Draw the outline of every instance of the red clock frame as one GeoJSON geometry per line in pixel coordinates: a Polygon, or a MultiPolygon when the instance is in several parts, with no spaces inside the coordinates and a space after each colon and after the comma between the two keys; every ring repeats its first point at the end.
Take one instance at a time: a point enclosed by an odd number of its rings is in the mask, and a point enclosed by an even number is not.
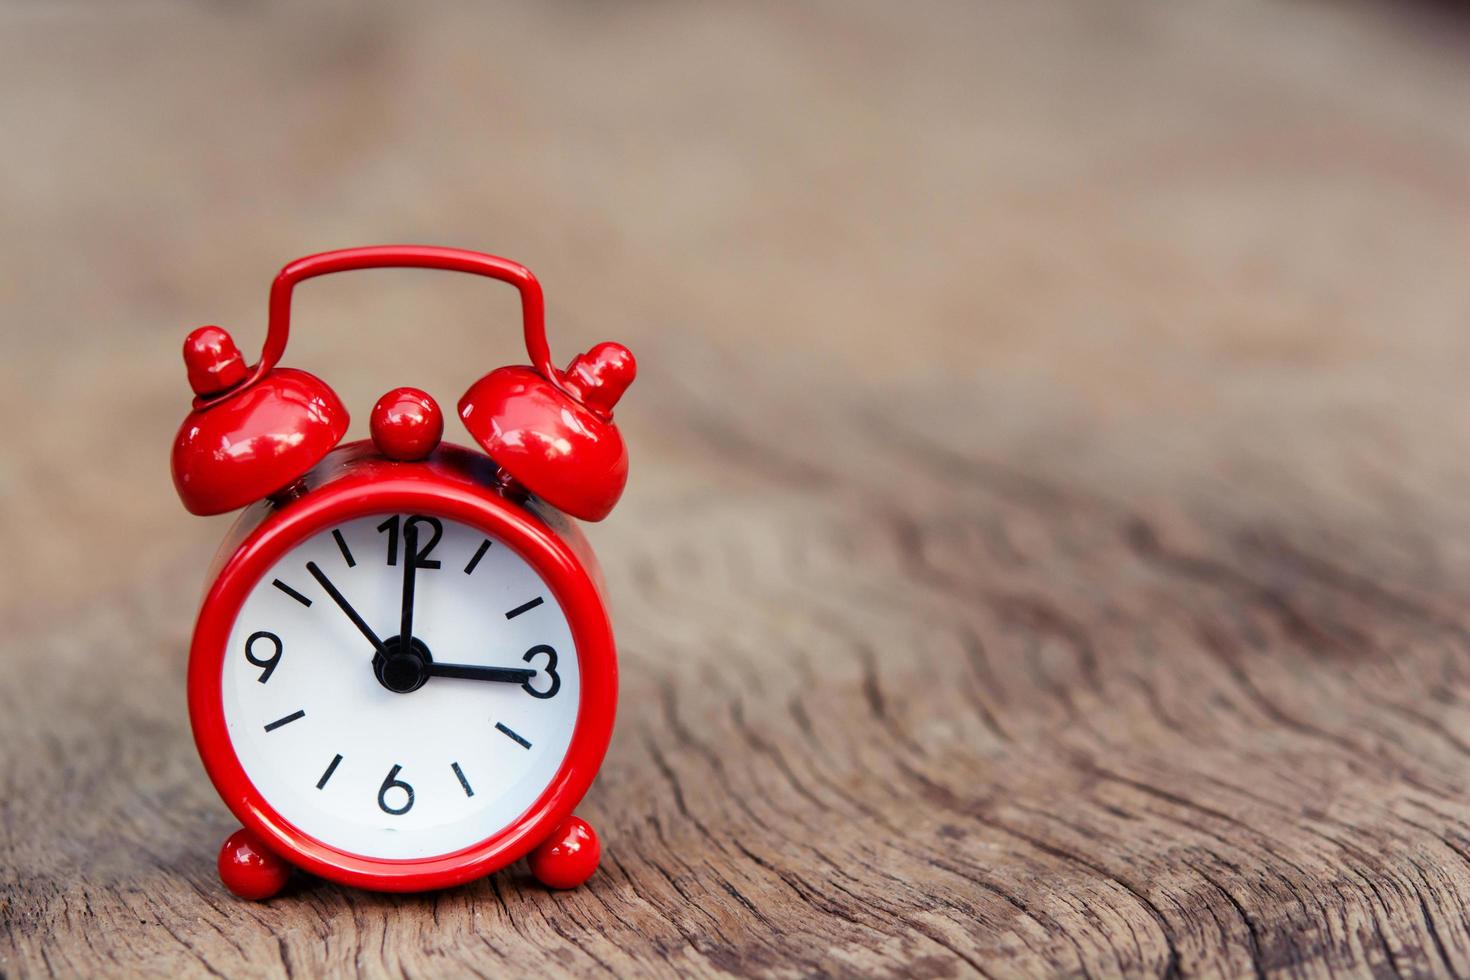
{"type": "Polygon", "coordinates": [[[388,891],[417,891],[453,886],[488,875],[512,863],[548,839],[569,816],[591,786],[605,755],[614,722],[617,692],[616,649],[595,558],[575,525],[551,508],[526,502],[494,481],[494,464],[474,452],[446,444],[422,462],[394,462],[372,453],[369,443],[357,443],[334,451],[287,503],[264,504],[245,513],[224,545],[197,621],[189,659],[188,699],[194,737],[204,766],[223,800],[242,824],[289,864],[342,884],[388,891]],[[353,518],[384,512],[431,514],[469,524],[509,546],[538,571],[567,615],[582,676],[581,697],[569,750],[546,791],[510,825],[476,845],[427,859],[377,859],[344,851],[304,833],[278,814],[245,774],[228,735],[222,704],[222,674],[230,634],[245,599],[276,561],[303,539],[353,518]]]}

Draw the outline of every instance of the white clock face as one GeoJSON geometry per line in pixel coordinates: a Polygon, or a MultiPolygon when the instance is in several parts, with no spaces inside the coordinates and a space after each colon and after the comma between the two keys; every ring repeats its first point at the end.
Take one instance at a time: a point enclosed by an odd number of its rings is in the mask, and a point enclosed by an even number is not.
{"type": "Polygon", "coordinates": [[[303,832],[344,851],[376,859],[419,859],[453,852],[483,841],[514,822],[547,788],[568,752],[580,698],[578,660],[567,619],[551,591],[533,567],[502,542],[466,525],[429,515],[381,514],[342,523],[296,545],[266,573],[243,605],[231,633],[222,671],[222,700],[229,737],[246,775],[276,812],[303,832]]]}

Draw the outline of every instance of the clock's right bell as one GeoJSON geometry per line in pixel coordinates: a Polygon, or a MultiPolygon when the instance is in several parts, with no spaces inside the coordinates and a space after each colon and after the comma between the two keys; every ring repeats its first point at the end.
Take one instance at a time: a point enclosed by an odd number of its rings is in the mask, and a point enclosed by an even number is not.
{"type": "Polygon", "coordinates": [[[628,457],[623,439],[612,419],[613,407],[636,375],[636,360],[623,345],[607,341],[574,358],[556,383],[529,367],[518,366],[495,369],[471,386],[459,402],[459,413],[467,429],[489,456],[528,491],[568,514],[586,521],[600,521],[612,510],[627,483],[628,457]]]}

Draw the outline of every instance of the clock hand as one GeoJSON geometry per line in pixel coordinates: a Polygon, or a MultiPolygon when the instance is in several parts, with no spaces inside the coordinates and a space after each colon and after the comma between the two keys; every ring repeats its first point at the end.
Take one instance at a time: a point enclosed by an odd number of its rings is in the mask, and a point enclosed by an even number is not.
{"type": "Polygon", "coordinates": [[[529,682],[538,672],[534,669],[455,664],[451,664],[434,661],[425,664],[424,669],[429,676],[469,679],[521,684],[529,682]]]}
{"type": "Polygon", "coordinates": [[[401,649],[407,650],[411,649],[417,557],[418,557],[416,522],[411,517],[405,524],[403,530],[405,544],[403,554],[404,568],[402,592],[401,627],[399,636],[401,649]]]}
{"type": "Polygon", "coordinates": [[[314,562],[307,562],[306,568],[333,600],[372,644],[376,651],[385,657],[389,655],[383,642],[353,608],[314,562]]]}

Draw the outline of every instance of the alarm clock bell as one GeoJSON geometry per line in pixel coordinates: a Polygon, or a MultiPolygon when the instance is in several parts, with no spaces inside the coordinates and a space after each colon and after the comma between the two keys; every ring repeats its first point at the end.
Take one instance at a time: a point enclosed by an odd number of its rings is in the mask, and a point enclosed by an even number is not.
{"type": "Polygon", "coordinates": [[[335,447],[348,429],[349,414],[329,385],[313,375],[293,368],[275,368],[247,384],[247,369],[233,338],[218,326],[203,326],[187,335],[183,352],[189,380],[196,396],[194,407],[178,430],[172,453],[172,475],[182,502],[192,514],[209,515],[228,512],[270,495],[293,483],[335,447]]]}
{"type": "Polygon", "coordinates": [[[572,516],[590,522],[605,518],[622,494],[628,474],[628,454],[622,437],[612,419],[612,408],[636,375],[636,363],[630,351],[619,343],[605,342],[573,360],[557,385],[528,367],[502,367],[491,372],[472,385],[459,402],[460,415],[470,434],[496,463],[533,494],[572,516]]]}

